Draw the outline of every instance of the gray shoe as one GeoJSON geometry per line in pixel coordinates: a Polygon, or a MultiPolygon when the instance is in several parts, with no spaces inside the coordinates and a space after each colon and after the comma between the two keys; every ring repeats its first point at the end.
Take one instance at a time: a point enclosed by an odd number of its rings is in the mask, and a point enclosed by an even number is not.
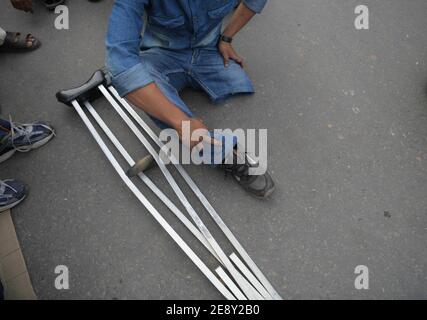
{"type": "Polygon", "coordinates": [[[10,142],[10,138],[11,136],[10,134],[6,136],[0,141],[0,163],[1,163],[7,160],[11,157],[13,156],[16,151],[13,147],[10,142]]]}
{"type": "Polygon", "coordinates": [[[27,194],[25,186],[22,182],[11,179],[0,181],[0,212],[13,208],[24,200],[27,194]]]}
{"type": "Polygon", "coordinates": [[[266,199],[273,193],[275,189],[275,185],[273,180],[268,172],[261,175],[249,175],[249,170],[252,166],[248,159],[246,155],[244,155],[245,159],[244,164],[238,164],[237,157],[235,153],[234,155],[233,164],[223,164],[218,167],[226,171],[226,175],[231,174],[240,185],[250,194],[255,197],[259,199],[266,199]]]}
{"type": "Polygon", "coordinates": [[[41,147],[52,139],[55,134],[54,129],[50,125],[45,122],[37,122],[29,124],[22,124],[14,122],[10,122],[11,126],[9,134],[0,141],[0,163],[10,158],[16,151],[21,152],[26,152],[41,147]]]}

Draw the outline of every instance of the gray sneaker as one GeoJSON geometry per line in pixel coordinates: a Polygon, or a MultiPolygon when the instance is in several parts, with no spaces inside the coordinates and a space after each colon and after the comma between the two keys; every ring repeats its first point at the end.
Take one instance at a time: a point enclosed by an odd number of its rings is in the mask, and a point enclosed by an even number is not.
{"type": "Polygon", "coordinates": [[[11,179],[0,181],[0,212],[10,209],[14,207],[24,200],[27,194],[25,186],[22,182],[11,179]]]}
{"type": "Polygon", "coordinates": [[[14,122],[10,122],[11,126],[9,134],[0,141],[0,163],[10,158],[16,151],[21,152],[26,152],[41,147],[52,139],[55,134],[54,129],[50,125],[45,122],[37,122],[29,124],[22,124],[14,122]]]}

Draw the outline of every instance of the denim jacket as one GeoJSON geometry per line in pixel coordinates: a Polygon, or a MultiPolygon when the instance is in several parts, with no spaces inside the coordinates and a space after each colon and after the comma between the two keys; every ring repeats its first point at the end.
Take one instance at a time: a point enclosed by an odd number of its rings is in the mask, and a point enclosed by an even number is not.
{"type": "MultiPolygon", "coordinates": [[[[237,4],[239,0],[115,0],[110,20],[106,42],[107,50],[107,66],[112,76],[113,83],[120,95],[124,96],[137,89],[145,86],[153,81],[140,58],[140,51],[155,47],[159,47],[174,50],[180,50],[197,48],[216,47],[219,38],[223,18],[232,11],[237,4]]],[[[243,0],[246,6],[256,13],[260,13],[268,0],[243,0]]]]}

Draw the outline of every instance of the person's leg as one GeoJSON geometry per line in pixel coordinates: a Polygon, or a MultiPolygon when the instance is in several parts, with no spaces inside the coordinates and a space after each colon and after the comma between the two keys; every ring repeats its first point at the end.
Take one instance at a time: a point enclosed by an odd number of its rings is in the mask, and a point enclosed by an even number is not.
{"type": "MultiPolygon", "coordinates": [[[[213,102],[219,102],[233,95],[240,94],[248,94],[255,93],[251,82],[243,68],[231,59],[228,67],[225,67],[223,58],[216,48],[211,49],[203,49],[196,53],[193,65],[192,64],[193,72],[192,74],[193,86],[201,89],[205,91],[213,102]]],[[[249,168],[254,166],[248,158],[246,154],[239,154],[237,147],[231,154],[233,159],[232,163],[226,162],[218,167],[232,175],[243,188],[252,195],[260,199],[264,199],[271,195],[275,188],[274,182],[268,172],[261,175],[250,175],[249,168]]]]}
{"type": "Polygon", "coordinates": [[[3,45],[4,41],[6,37],[6,31],[0,27],[0,46],[3,45]]]}
{"type": "Polygon", "coordinates": [[[215,48],[203,49],[199,50],[194,60],[192,77],[194,81],[199,87],[205,91],[213,102],[219,102],[233,95],[240,94],[251,94],[255,92],[251,81],[242,67],[232,60],[230,60],[228,67],[225,67],[223,58],[219,51],[215,48]]]}
{"type": "MultiPolygon", "coordinates": [[[[211,147],[212,142],[215,147],[210,148],[211,152],[206,154],[201,152],[202,159],[204,163],[217,164],[221,164],[226,155],[232,151],[233,147],[232,143],[224,143],[220,146],[215,145],[220,141],[224,141],[224,135],[219,136],[210,134],[207,128],[199,119],[195,119],[191,111],[181,98],[179,92],[184,88],[188,86],[192,86],[189,67],[189,63],[192,58],[192,50],[174,51],[156,48],[145,51],[141,53],[141,60],[155,82],[155,87],[145,87],[143,91],[150,90],[151,94],[155,94],[160,101],[156,101],[153,97],[145,93],[139,93],[139,95],[144,94],[144,96],[139,96],[135,101],[135,97],[127,97],[128,101],[144,110],[152,119],[157,126],[162,129],[172,128],[176,130],[179,137],[185,140],[184,144],[191,148],[200,143],[200,140],[194,141],[186,140],[191,137],[191,133],[198,129],[205,129],[206,134],[203,138],[204,144],[203,148],[211,147]],[[184,130],[181,122],[182,114],[188,119],[190,137],[183,137],[184,130]],[[173,109],[167,112],[167,117],[164,117],[165,110],[156,110],[165,105],[165,98],[167,104],[173,106],[173,109]],[[177,126],[170,124],[176,121],[180,124],[177,126]],[[158,93],[151,90],[160,91],[161,97],[158,93]],[[218,141],[212,141],[212,137],[218,141]],[[173,111],[177,108],[179,112],[173,111]],[[160,120],[165,118],[169,120],[160,120]],[[176,117],[178,119],[170,119],[176,117]]],[[[202,134],[202,130],[197,133],[202,134]]]]}
{"type": "MultiPolygon", "coordinates": [[[[189,85],[183,65],[185,60],[185,54],[176,53],[166,50],[156,48],[145,51],[141,54],[141,59],[149,71],[157,86],[166,98],[188,116],[192,118],[193,114],[188,107],[180,97],[179,92],[184,88],[189,85]]],[[[153,117],[151,117],[157,126],[162,129],[169,128],[169,125],[153,117]]]]}

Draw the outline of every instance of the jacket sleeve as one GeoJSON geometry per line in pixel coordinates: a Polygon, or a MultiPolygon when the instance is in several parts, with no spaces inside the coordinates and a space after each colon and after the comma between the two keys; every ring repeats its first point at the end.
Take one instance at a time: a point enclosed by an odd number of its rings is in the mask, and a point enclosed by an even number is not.
{"type": "Polygon", "coordinates": [[[148,71],[142,62],[140,56],[140,45],[142,38],[141,34],[144,22],[143,17],[145,8],[149,0],[115,0],[109,22],[109,24],[106,41],[107,54],[106,55],[106,64],[112,76],[112,81],[115,88],[122,97],[131,92],[147,85],[153,81],[148,71]]]}
{"type": "Polygon", "coordinates": [[[248,8],[256,13],[261,13],[267,2],[267,0],[243,0],[244,3],[248,8]]]}

